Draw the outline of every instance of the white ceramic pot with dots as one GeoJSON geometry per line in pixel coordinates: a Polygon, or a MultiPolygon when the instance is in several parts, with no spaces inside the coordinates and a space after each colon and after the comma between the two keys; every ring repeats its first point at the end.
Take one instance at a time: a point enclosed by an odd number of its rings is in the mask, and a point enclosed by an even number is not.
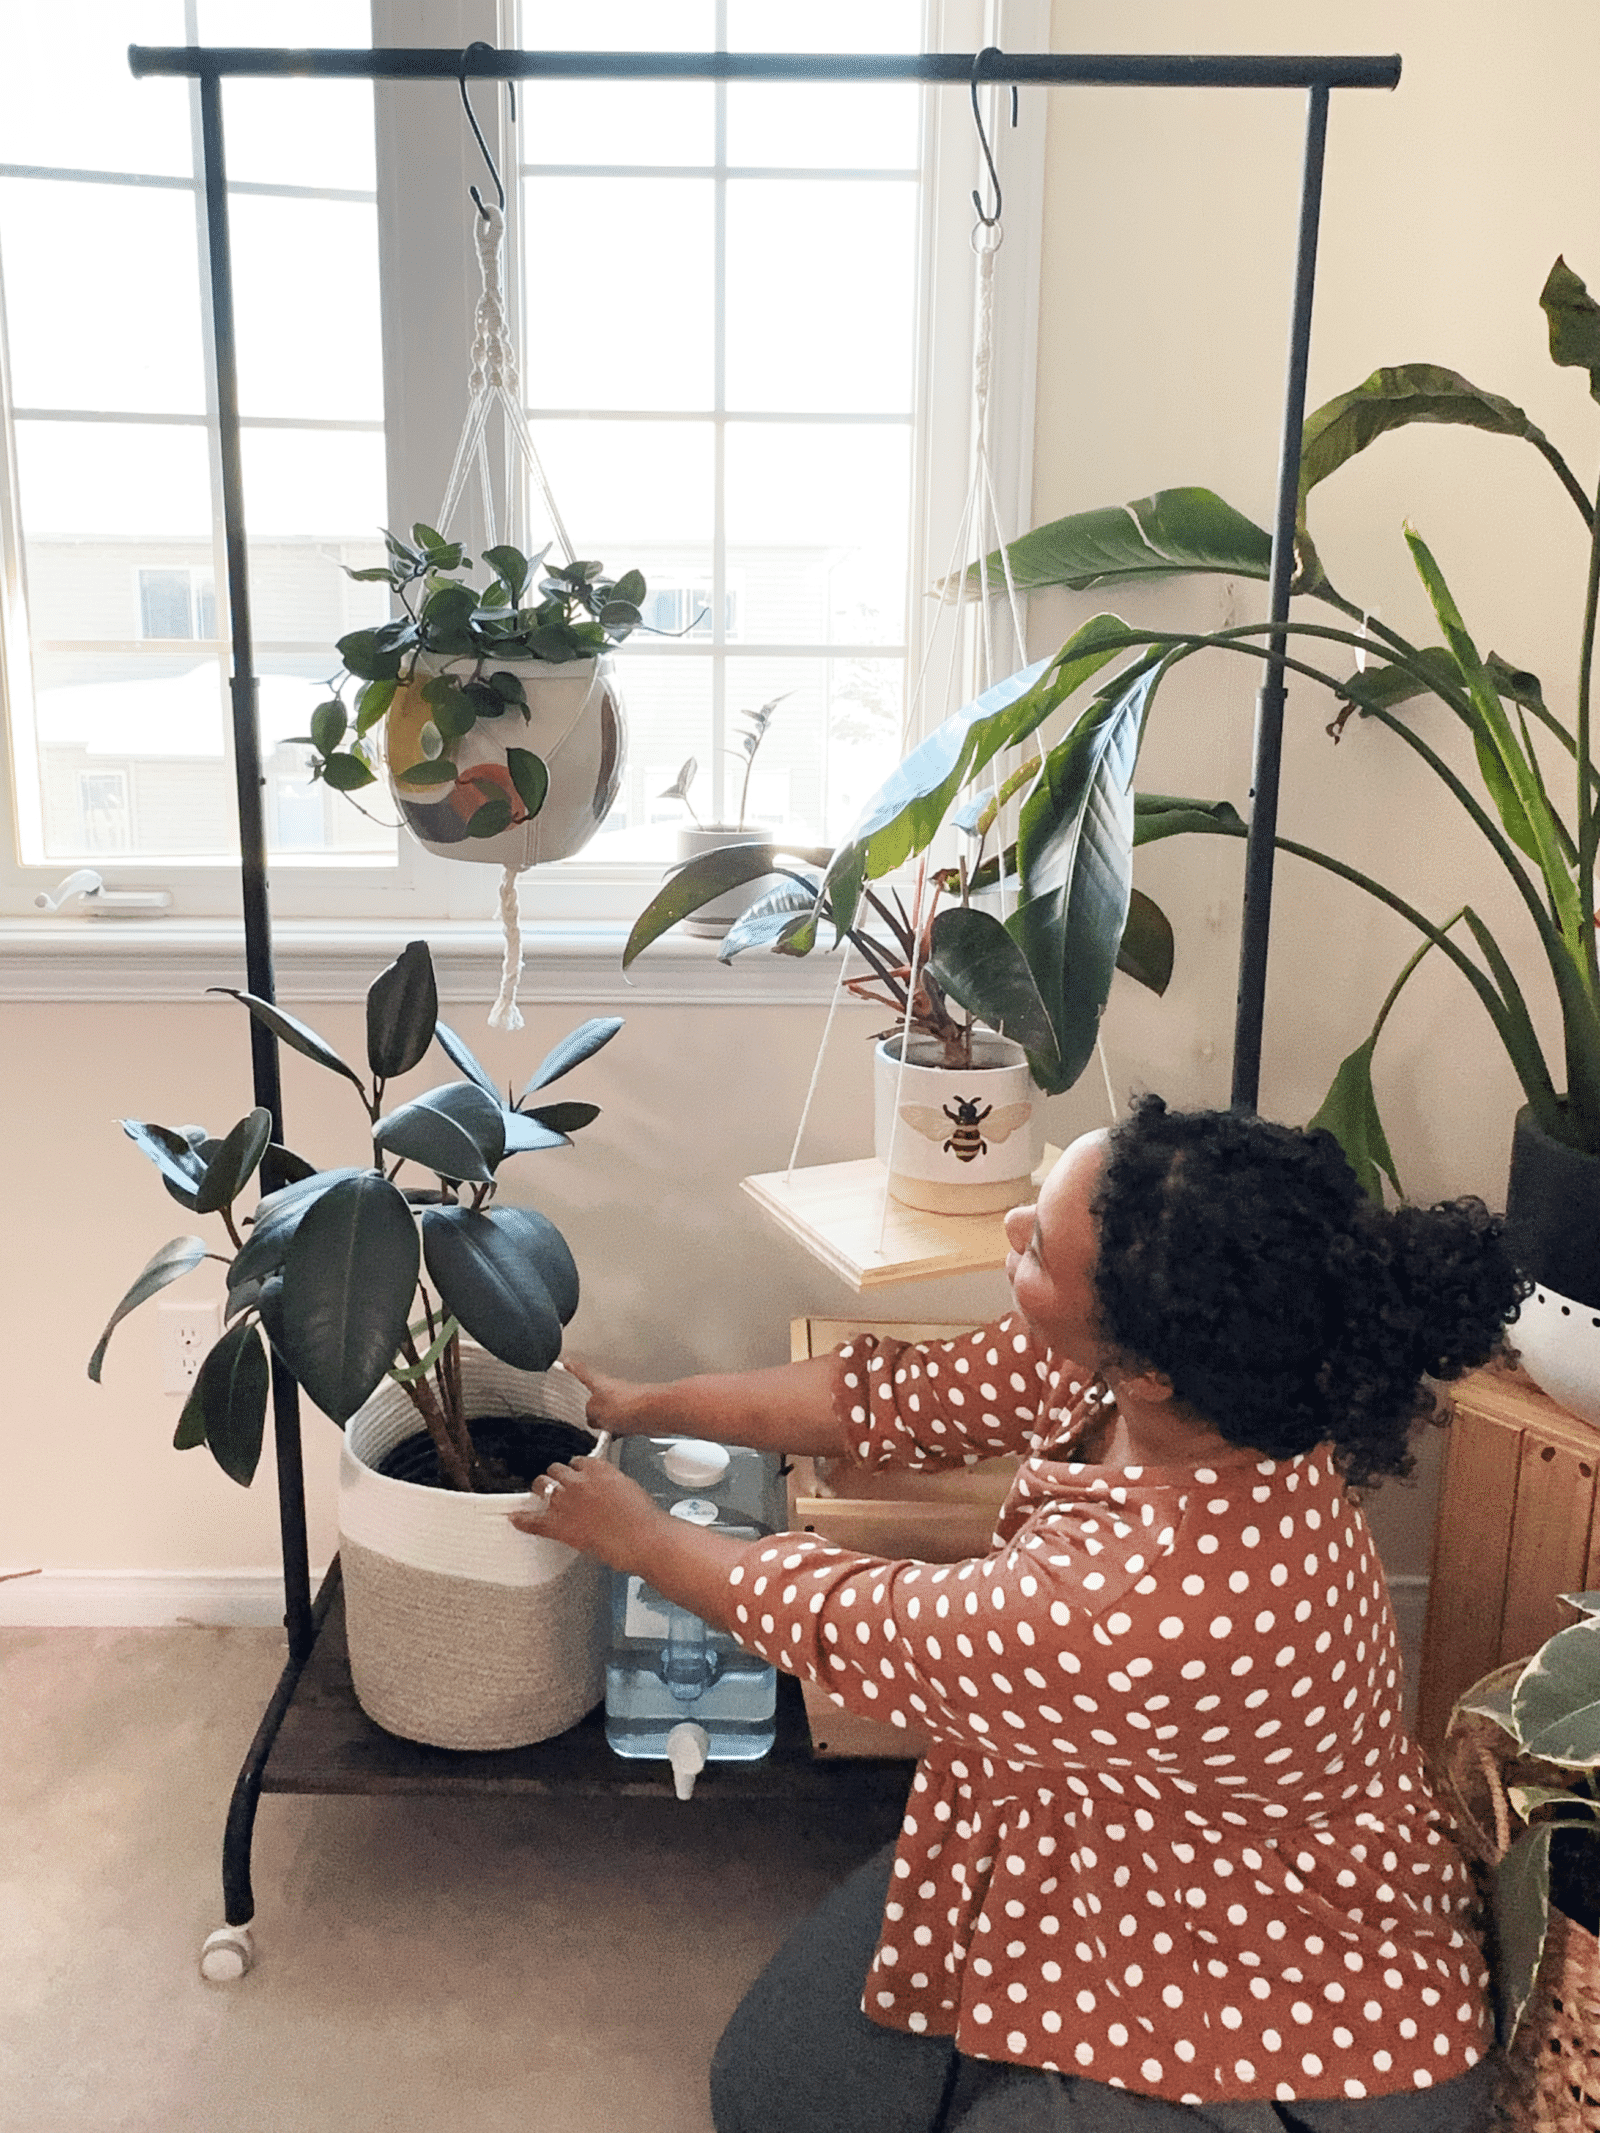
{"type": "Polygon", "coordinates": [[[1600,1311],[1539,1284],[1524,1302],[1509,1335],[1524,1370],[1552,1400],[1589,1423],[1600,1428],[1600,1311]]]}

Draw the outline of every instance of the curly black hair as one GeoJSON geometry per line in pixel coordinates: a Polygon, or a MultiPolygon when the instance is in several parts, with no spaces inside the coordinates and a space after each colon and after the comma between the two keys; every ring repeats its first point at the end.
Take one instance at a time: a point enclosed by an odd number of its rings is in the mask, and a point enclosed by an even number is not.
{"type": "Polygon", "coordinates": [[[1326,1131],[1278,1126],[1243,1110],[1178,1112],[1148,1094],[1111,1133],[1108,1161],[1092,1203],[1099,1236],[1093,1283],[1102,1332],[1119,1355],[1168,1377],[1176,1395],[1231,1441],[1282,1458],[1331,1442],[1342,1473],[1354,1485],[1410,1470],[1410,1430],[1435,1404],[1422,1379],[1450,1379],[1488,1360],[1527,1289],[1502,1239],[1502,1223],[1474,1198],[1387,1210],[1367,1199],[1337,1143],[1326,1131]]]}

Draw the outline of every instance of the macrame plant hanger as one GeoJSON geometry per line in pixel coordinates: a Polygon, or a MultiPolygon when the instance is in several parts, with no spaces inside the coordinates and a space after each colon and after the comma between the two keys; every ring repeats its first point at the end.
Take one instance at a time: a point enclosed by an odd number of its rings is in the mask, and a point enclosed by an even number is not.
{"type": "MultiPolygon", "coordinates": [[[[476,474],[487,546],[493,548],[502,537],[515,546],[525,518],[523,471],[536,487],[565,560],[572,561],[576,554],[522,409],[519,373],[506,305],[503,258],[507,193],[467,92],[466,63],[474,51],[495,49],[482,40],[466,47],[457,83],[464,111],[495,188],[498,204],[489,206],[475,184],[468,191],[476,212],[472,226],[482,284],[475,311],[466,414],[436,525],[444,534],[476,474]],[[491,417],[498,411],[503,423],[502,515],[498,513],[490,462],[491,417]]],[[[505,945],[499,989],[487,1019],[491,1028],[514,1032],[524,1025],[516,997],[524,965],[517,884],[522,867],[508,863],[502,868],[499,908],[505,945]]],[[[511,119],[516,120],[515,84],[507,80],[511,119]]]]}
{"type": "MultiPolygon", "coordinates": [[[[997,550],[1015,647],[1020,654],[1025,648],[1024,620],[1001,525],[988,439],[993,350],[995,261],[1003,240],[1003,194],[978,99],[985,62],[1004,58],[998,47],[987,47],[975,57],[970,86],[972,114],[993,194],[993,210],[986,208],[978,188],[971,193],[976,219],[970,236],[975,263],[971,465],[965,502],[942,584],[951,603],[960,603],[969,573],[976,572],[980,588],[971,662],[977,694],[997,679],[988,554],[997,550]]],[[[919,865],[913,909],[916,916],[907,979],[878,1243],[883,1250],[889,1215],[888,1173],[902,1123],[900,1114],[914,1002],[921,966],[923,901],[928,889],[929,864],[925,854],[919,865]]],[[[819,1081],[821,1067],[847,977],[849,944],[847,940],[786,1173],[791,1182],[819,1081]]],[[[902,756],[920,717],[937,633],[930,630],[901,721],[902,756]]],[[[945,709],[954,708],[962,661],[963,634],[956,605],[949,638],[944,687],[945,709]]],[[[1001,916],[1015,896],[1015,884],[1002,868],[1000,876],[1001,916]]],[[[1010,86],[1011,125],[1017,125],[1017,89],[1010,86]]],[[[1000,851],[1005,849],[1005,820],[997,815],[1000,851]]]]}

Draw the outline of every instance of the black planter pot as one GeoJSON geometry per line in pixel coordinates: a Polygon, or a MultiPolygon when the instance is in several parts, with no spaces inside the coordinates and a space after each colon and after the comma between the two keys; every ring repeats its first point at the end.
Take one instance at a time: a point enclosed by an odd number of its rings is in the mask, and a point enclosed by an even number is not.
{"type": "Polygon", "coordinates": [[[1516,1117],[1507,1199],[1507,1233],[1525,1276],[1574,1302],[1600,1309],[1600,1157],[1582,1153],[1547,1136],[1526,1106],[1516,1117]]]}

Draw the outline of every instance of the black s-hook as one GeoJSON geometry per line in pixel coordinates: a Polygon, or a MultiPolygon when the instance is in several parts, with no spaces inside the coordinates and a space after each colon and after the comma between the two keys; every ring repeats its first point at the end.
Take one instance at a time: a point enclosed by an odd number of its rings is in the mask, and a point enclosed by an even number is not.
{"type": "MultiPolygon", "coordinates": [[[[507,195],[499,172],[473,109],[467,87],[467,67],[472,54],[480,50],[492,53],[497,49],[485,40],[476,40],[463,50],[458,77],[458,85],[463,107],[495,188],[499,210],[503,213],[507,203],[507,195]]],[[[471,185],[468,190],[480,216],[487,220],[488,212],[477,185],[471,185]]],[[[510,116],[514,123],[516,116],[515,84],[507,79],[506,86],[510,101],[510,116]]]]}
{"type": "MultiPolygon", "coordinates": [[[[990,59],[1001,60],[1004,56],[999,47],[985,47],[974,56],[970,88],[972,114],[994,195],[993,213],[986,212],[979,191],[974,188],[971,198],[980,223],[985,228],[995,228],[1001,219],[1003,197],[995,162],[986,133],[979,105],[978,90],[985,62],[990,59]]],[[[1018,125],[1018,89],[1013,82],[1010,86],[1011,113],[1010,122],[1013,128],[1018,125]]]]}

